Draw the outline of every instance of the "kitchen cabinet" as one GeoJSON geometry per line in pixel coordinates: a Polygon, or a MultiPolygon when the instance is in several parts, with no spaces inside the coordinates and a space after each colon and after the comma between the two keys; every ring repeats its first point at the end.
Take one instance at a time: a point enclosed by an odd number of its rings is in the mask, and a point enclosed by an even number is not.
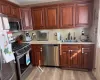
{"type": "Polygon", "coordinates": [[[18,18],[20,19],[20,14],[19,7],[15,6],[11,6],[11,17],[18,18]]]}
{"type": "Polygon", "coordinates": [[[87,27],[91,26],[92,22],[92,11],[91,7],[92,9],[92,4],[90,3],[78,3],[80,4],[76,4],[76,12],[75,10],[76,14],[75,12],[76,16],[76,20],[74,21],[76,21],[75,26],[78,27],[87,27]]]}
{"type": "Polygon", "coordinates": [[[32,15],[33,25],[33,29],[45,29],[45,23],[44,12],[44,8],[32,8],[32,15]]]}
{"type": "Polygon", "coordinates": [[[32,20],[31,12],[31,8],[21,8],[20,11],[21,16],[20,14],[21,18],[22,26],[23,30],[32,30],[33,29],[32,20]]]}
{"type": "Polygon", "coordinates": [[[6,2],[1,1],[0,6],[1,4],[1,13],[5,14],[9,16],[10,16],[11,12],[11,9],[10,4],[9,4],[6,2]]]}
{"type": "Polygon", "coordinates": [[[0,13],[4,14],[10,17],[19,18],[20,18],[19,15],[20,17],[19,10],[19,6],[15,5],[14,4],[9,2],[10,1],[0,1],[0,13]]]}
{"type": "Polygon", "coordinates": [[[42,50],[42,45],[32,45],[32,63],[34,66],[38,66],[41,65],[39,66],[43,65],[43,61],[42,50]]]}
{"type": "Polygon", "coordinates": [[[80,62],[81,56],[80,57],[81,53],[81,49],[80,45],[61,45],[60,59],[61,63],[59,64],[63,67],[72,68],[80,68],[80,64],[81,66],[80,62]]]}
{"type": "Polygon", "coordinates": [[[94,50],[93,45],[82,45],[84,44],[80,45],[82,44],[76,45],[69,45],[63,44],[65,45],[60,45],[60,65],[61,67],[72,68],[85,69],[92,70],[93,66],[93,55],[94,51],[92,50],[94,50]]]}
{"type": "Polygon", "coordinates": [[[92,71],[93,65],[93,55],[94,57],[93,51],[94,53],[93,45],[82,45],[82,68],[85,69],[91,69],[92,71]]]}
{"type": "Polygon", "coordinates": [[[45,8],[46,18],[46,27],[49,29],[57,29],[59,26],[59,6],[54,5],[53,7],[52,5],[50,6],[45,8]]]}
{"type": "Polygon", "coordinates": [[[70,28],[74,27],[74,8],[75,8],[74,4],[67,4],[63,5],[64,4],[60,5],[60,11],[59,9],[60,17],[60,28],[70,28]]]}

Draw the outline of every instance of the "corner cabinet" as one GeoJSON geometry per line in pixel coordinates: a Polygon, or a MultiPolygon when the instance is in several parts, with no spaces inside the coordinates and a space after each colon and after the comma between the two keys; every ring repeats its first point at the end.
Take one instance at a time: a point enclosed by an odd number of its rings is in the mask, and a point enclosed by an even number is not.
{"type": "Polygon", "coordinates": [[[69,45],[63,44],[65,45],[60,45],[60,65],[61,67],[70,68],[85,69],[92,70],[93,66],[93,58],[94,50],[93,45],[80,45],[82,44],[74,45],[69,45]]]}
{"type": "Polygon", "coordinates": [[[70,28],[74,27],[74,23],[75,19],[74,16],[75,18],[74,13],[75,12],[74,9],[75,8],[74,4],[63,4],[65,5],[61,4],[60,7],[59,14],[60,12],[60,28],[70,28]]]}
{"type": "Polygon", "coordinates": [[[74,21],[76,21],[75,26],[78,27],[87,27],[91,26],[92,22],[92,11],[93,13],[92,8],[92,3],[79,3],[77,4],[76,5],[76,14],[75,12],[76,16],[76,20],[74,21]]]}
{"type": "Polygon", "coordinates": [[[44,12],[44,8],[32,8],[32,16],[33,24],[33,28],[34,30],[39,29],[45,29],[45,23],[44,12]]]}
{"type": "Polygon", "coordinates": [[[47,29],[55,29],[59,28],[59,6],[57,5],[52,5],[54,6],[49,6],[45,8],[46,18],[46,25],[47,29]]]}
{"type": "Polygon", "coordinates": [[[31,8],[20,8],[20,14],[22,27],[23,30],[32,30],[33,28],[32,21],[31,12],[31,8]]]}

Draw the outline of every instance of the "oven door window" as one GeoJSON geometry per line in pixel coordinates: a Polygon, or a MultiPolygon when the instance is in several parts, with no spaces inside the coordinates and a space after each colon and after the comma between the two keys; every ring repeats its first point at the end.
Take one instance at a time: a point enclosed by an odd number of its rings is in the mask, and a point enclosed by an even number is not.
{"type": "Polygon", "coordinates": [[[10,30],[12,31],[16,31],[20,30],[20,26],[18,22],[9,22],[10,26],[10,30]]]}
{"type": "Polygon", "coordinates": [[[26,55],[26,65],[29,65],[30,63],[30,57],[28,52],[26,55]]]}

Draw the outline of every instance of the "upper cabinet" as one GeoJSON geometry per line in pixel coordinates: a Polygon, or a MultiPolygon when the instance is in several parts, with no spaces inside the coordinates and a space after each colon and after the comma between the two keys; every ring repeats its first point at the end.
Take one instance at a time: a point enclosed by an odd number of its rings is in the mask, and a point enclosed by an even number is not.
{"type": "Polygon", "coordinates": [[[44,29],[45,28],[45,24],[44,13],[44,8],[32,8],[32,15],[33,25],[33,29],[44,29]]]}
{"type": "Polygon", "coordinates": [[[32,30],[33,28],[32,21],[31,12],[31,8],[21,8],[20,11],[21,20],[22,24],[22,29],[25,30],[32,30]]]}
{"type": "Polygon", "coordinates": [[[84,27],[90,27],[92,23],[92,2],[83,1],[79,1],[79,2],[68,3],[58,4],[46,6],[41,6],[41,8],[39,7],[32,8],[32,17],[34,26],[33,27],[38,30],[39,29],[56,29],[60,28],[60,29],[64,28],[68,29],[67,28],[84,27]]]}
{"type": "Polygon", "coordinates": [[[16,18],[20,18],[19,15],[20,17],[19,10],[19,6],[16,5],[7,1],[2,1],[4,0],[0,1],[0,13],[4,14],[8,16],[16,18]]]}
{"type": "Polygon", "coordinates": [[[1,3],[0,1],[1,9],[1,13],[5,14],[9,16],[10,16],[11,12],[11,8],[10,4],[6,4],[8,3],[2,1],[1,3]]]}
{"type": "Polygon", "coordinates": [[[20,16],[19,7],[13,6],[11,6],[11,16],[16,18],[20,18],[20,16]]]}
{"type": "Polygon", "coordinates": [[[76,26],[79,27],[86,27],[84,26],[88,27],[91,26],[92,20],[91,22],[92,18],[92,12],[91,7],[92,7],[90,3],[79,3],[81,4],[76,4],[76,26]]]}
{"type": "Polygon", "coordinates": [[[57,29],[59,26],[59,6],[48,6],[50,7],[46,7],[45,9],[46,17],[45,15],[46,19],[46,27],[49,29],[57,29]]]}
{"type": "Polygon", "coordinates": [[[74,6],[75,8],[74,4],[68,4],[64,5],[60,5],[60,12],[59,10],[60,16],[60,27],[63,28],[69,28],[74,27],[74,6]]]}

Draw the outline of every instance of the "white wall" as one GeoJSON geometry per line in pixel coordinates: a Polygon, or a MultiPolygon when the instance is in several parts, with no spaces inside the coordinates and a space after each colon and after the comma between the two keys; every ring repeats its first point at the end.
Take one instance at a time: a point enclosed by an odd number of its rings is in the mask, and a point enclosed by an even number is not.
{"type": "Polygon", "coordinates": [[[49,3],[54,2],[52,3],[59,2],[65,2],[74,1],[72,0],[8,0],[16,3],[20,2],[19,3],[22,5],[37,4],[42,3],[45,4],[43,3],[47,3],[51,2],[49,3]]]}
{"type": "Polygon", "coordinates": [[[16,4],[19,4],[17,0],[7,0],[16,4]]]}
{"type": "MultiPolygon", "coordinates": [[[[96,10],[97,13],[96,13],[95,17],[98,16],[98,18],[94,20],[93,28],[94,26],[96,28],[97,26],[97,39],[93,39],[96,40],[96,45],[95,58],[95,64],[94,65],[95,69],[93,71],[94,74],[97,79],[98,80],[100,80],[100,4],[99,6],[100,2],[99,3],[100,0],[94,0],[95,2],[95,6],[94,4],[95,9],[94,12],[96,10]]],[[[95,36],[95,38],[96,38],[96,37],[95,36]]]]}

